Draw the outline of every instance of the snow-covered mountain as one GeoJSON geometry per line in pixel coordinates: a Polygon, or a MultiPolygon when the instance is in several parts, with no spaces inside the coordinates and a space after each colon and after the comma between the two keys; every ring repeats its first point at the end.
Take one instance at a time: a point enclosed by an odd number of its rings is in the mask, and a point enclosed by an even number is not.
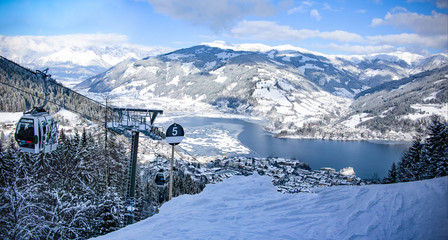
{"type": "MultiPolygon", "coordinates": [[[[145,74],[149,74],[147,83],[155,79],[166,83],[175,82],[182,78],[188,78],[200,76],[205,79],[216,81],[223,81],[222,77],[228,74],[240,75],[248,69],[238,68],[242,66],[260,68],[267,65],[271,66],[270,73],[287,72],[297,78],[308,80],[322,89],[336,96],[351,97],[364,90],[389,81],[398,80],[408,76],[448,65],[448,56],[444,54],[433,55],[427,58],[416,54],[406,53],[379,54],[364,56],[327,56],[306,51],[299,51],[293,47],[283,46],[272,48],[262,45],[238,45],[232,48],[227,45],[222,45],[227,48],[212,47],[218,44],[202,45],[179,50],[152,58],[146,58],[141,61],[132,60],[111,69],[104,73],[89,79],[78,87],[87,87],[93,92],[107,92],[129,83],[134,79],[145,79],[145,74]],[[238,66],[230,71],[224,71],[230,66],[238,66]],[[90,82],[95,87],[88,87],[90,82]],[[113,75],[114,81],[108,77],[113,75]],[[221,78],[217,79],[218,74],[221,78]]],[[[285,77],[281,75],[277,76],[271,76],[270,79],[285,77]]],[[[245,78],[241,77],[238,82],[244,82],[245,78]]],[[[137,85],[144,86],[145,82],[137,85]]]]}
{"type": "MultiPolygon", "coordinates": [[[[167,98],[185,102],[191,100],[203,102],[215,106],[222,111],[247,114],[261,117],[269,121],[267,127],[270,131],[289,135],[305,135],[313,138],[317,137],[351,139],[361,138],[361,134],[354,133],[353,129],[361,122],[340,125],[341,121],[357,114],[357,109],[353,109],[353,97],[365,91],[390,82],[400,83],[399,79],[409,77],[411,73],[424,71],[448,65],[448,57],[441,54],[426,58],[417,55],[400,53],[364,56],[342,57],[318,55],[317,53],[301,52],[296,49],[288,50],[288,45],[277,49],[256,45],[248,45],[220,48],[207,45],[201,45],[160,55],[156,57],[125,61],[100,74],[88,79],[75,87],[79,90],[94,93],[107,93],[115,96],[130,96],[148,99],[167,98]],[[339,134],[333,135],[334,129],[340,129],[340,133],[348,131],[343,128],[351,128],[350,138],[339,134]]],[[[374,138],[382,134],[366,134],[374,138]]]]}
{"type": "Polygon", "coordinates": [[[126,59],[140,59],[145,57],[158,55],[169,51],[172,49],[161,47],[148,47],[137,45],[127,44],[124,36],[109,34],[73,34],[75,35],[51,36],[19,36],[13,37],[0,35],[0,55],[32,70],[48,68],[53,77],[58,80],[68,84],[73,83],[78,83],[87,78],[102,72],[126,59]]]}

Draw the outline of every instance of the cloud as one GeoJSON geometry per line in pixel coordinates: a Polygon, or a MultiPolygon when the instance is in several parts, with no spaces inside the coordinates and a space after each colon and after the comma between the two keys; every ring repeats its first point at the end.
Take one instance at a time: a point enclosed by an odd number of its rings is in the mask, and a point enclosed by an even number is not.
{"type": "Polygon", "coordinates": [[[447,8],[448,10],[448,1],[446,0],[437,0],[436,4],[438,8],[447,8]]]}
{"type": "Polygon", "coordinates": [[[297,12],[300,13],[305,13],[307,12],[309,7],[304,5],[300,5],[300,6],[293,8],[289,10],[288,9],[288,13],[287,11],[288,15],[290,15],[297,12]]]}
{"type": "Polygon", "coordinates": [[[318,30],[300,29],[294,29],[288,26],[278,24],[274,22],[266,21],[242,21],[235,26],[231,31],[232,36],[236,38],[246,38],[260,40],[280,40],[299,41],[312,38],[320,38],[330,40],[345,42],[357,42],[364,41],[363,37],[357,34],[339,30],[328,32],[321,32],[318,30]]]}
{"type": "Polygon", "coordinates": [[[167,0],[147,0],[148,3],[152,5],[155,11],[162,13],[176,19],[186,21],[195,25],[206,26],[217,32],[228,29],[237,21],[242,19],[247,16],[269,16],[274,14],[275,8],[270,2],[270,0],[248,0],[244,1],[232,0],[191,0],[187,1],[167,0]]]}
{"type": "Polygon", "coordinates": [[[397,50],[394,46],[390,45],[377,45],[379,46],[371,45],[350,45],[348,44],[340,45],[332,43],[324,46],[320,46],[323,48],[326,48],[338,51],[347,52],[353,54],[357,54],[361,55],[379,53],[386,53],[398,51],[397,50]]]}
{"type": "Polygon", "coordinates": [[[318,10],[314,9],[310,11],[310,16],[318,21],[320,21],[322,18],[319,13],[318,10]]]}
{"type": "Polygon", "coordinates": [[[427,36],[436,35],[448,35],[448,14],[438,13],[433,10],[432,15],[426,15],[410,12],[405,9],[400,8],[400,9],[395,8],[394,11],[399,11],[392,13],[388,12],[384,18],[385,19],[375,18],[371,21],[371,26],[376,27],[382,25],[391,25],[395,27],[406,29],[412,29],[415,33],[427,36]]]}
{"type": "Polygon", "coordinates": [[[400,48],[418,49],[427,48],[440,49],[444,50],[448,49],[448,35],[444,34],[440,35],[426,36],[413,33],[406,33],[386,35],[367,36],[367,37],[354,33],[338,30],[326,32],[322,32],[318,30],[302,29],[294,29],[289,26],[284,25],[280,25],[274,22],[268,21],[240,21],[234,28],[230,30],[230,37],[242,39],[258,40],[287,41],[301,41],[309,39],[319,39],[329,41],[347,43],[346,45],[338,45],[334,43],[331,44],[331,49],[342,50],[348,52],[359,54],[363,53],[386,52],[396,50],[400,48]],[[348,45],[348,43],[358,43],[358,45],[348,45]]]}
{"type": "Polygon", "coordinates": [[[67,34],[69,35],[45,36],[4,36],[0,35],[0,55],[16,60],[20,62],[18,58],[31,56],[38,57],[47,56],[62,50],[71,51],[69,50],[102,48],[124,46],[124,47],[137,48],[143,50],[150,50],[154,47],[133,44],[129,44],[127,35],[109,34],[67,34]]]}
{"type": "Polygon", "coordinates": [[[126,44],[128,40],[127,36],[115,34],[68,34],[70,35],[47,36],[0,36],[0,50],[2,46],[10,52],[20,52],[24,49],[32,49],[36,52],[45,53],[52,52],[66,48],[86,48],[92,46],[113,46],[126,44]]]}
{"type": "Polygon", "coordinates": [[[448,49],[448,35],[423,36],[416,34],[401,33],[403,34],[387,35],[373,36],[365,37],[371,42],[379,45],[383,44],[387,44],[403,46],[426,47],[437,49],[448,49]]]}
{"type": "Polygon", "coordinates": [[[320,31],[303,29],[301,30],[292,29],[291,27],[287,26],[278,25],[277,23],[268,21],[248,21],[244,20],[236,25],[232,30],[231,28],[231,34],[236,38],[247,38],[261,40],[291,40],[298,41],[303,40],[308,38],[312,38],[316,37],[320,31]]]}
{"type": "Polygon", "coordinates": [[[364,40],[365,39],[361,36],[357,34],[339,30],[335,30],[337,31],[327,32],[322,32],[318,34],[319,37],[325,39],[333,40],[343,42],[363,42],[364,40]]]}

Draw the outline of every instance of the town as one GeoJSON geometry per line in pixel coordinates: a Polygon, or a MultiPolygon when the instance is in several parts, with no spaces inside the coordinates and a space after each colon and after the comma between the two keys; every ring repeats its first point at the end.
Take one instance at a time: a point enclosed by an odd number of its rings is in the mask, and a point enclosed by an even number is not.
{"type": "MultiPolygon", "coordinates": [[[[275,158],[256,158],[239,156],[219,159],[204,163],[175,159],[174,164],[174,175],[181,173],[186,175],[190,175],[193,180],[202,182],[206,184],[212,184],[220,182],[235,175],[243,175],[247,176],[256,173],[269,176],[279,192],[285,193],[314,192],[315,188],[343,185],[366,185],[368,182],[356,176],[353,168],[349,167],[342,169],[338,172],[332,168],[323,168],[319,170],[313,170],[306,164],[293,159],[275,158]]],[[[141,168],[145,175],[155,176],[158,172],[165,172],[169,173],[170,165],[170,160],[163,157],[157,157],[153,161],[145,163],[141,168]]]]}

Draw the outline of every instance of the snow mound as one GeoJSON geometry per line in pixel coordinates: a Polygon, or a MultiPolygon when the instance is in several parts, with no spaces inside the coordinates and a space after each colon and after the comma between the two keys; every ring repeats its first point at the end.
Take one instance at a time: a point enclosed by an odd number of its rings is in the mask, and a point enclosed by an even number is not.
{"type": "Polygon", "coordinates": [[[199,195],[185,195],[175,198],[161,207],[159,214],[112,233],[96,238],[113,240],[124,239],[356,239],[448,239],[448,181],[448,177],[416,182],[385,185],[351,186],[324,188],[316,193],[282,194],[276,191],[269,178],[255,174],[249,177],[235,176],[221,183],[207,186],[199,195]]]}

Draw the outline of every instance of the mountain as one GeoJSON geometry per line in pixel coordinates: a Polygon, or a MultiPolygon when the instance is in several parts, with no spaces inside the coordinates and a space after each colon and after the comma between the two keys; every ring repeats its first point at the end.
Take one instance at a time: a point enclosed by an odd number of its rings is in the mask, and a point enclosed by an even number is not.
{"type": "Polygon", "coordinates": [[[389,130],[393,130],[397,132],[410,132],[416,130],[422,133],[421,125],[426,125],[425,121],[428,121],[431,115],[438,115],[448,119],[448,65],[442,68],[435,69],[417,74],[396,81],[388,82],[362,92],[356,96],[356,100],[352,105],[353,110],[347,119],[359,119],[359,126],[366,127],[373,130],[384,133],[389,130]]]}
{"type": "Polygon", "coordinates": [[[162,47],[147,47],[138,45],[126,44],[123,36],[110,34],[73,34],[75,35],[54,36],[50,37],[40,36],[22,36],[12,37],[0,35],[0,55],[21,65],[34,70],[49,68],[49,72],[53,77],[67,85],[74,85],[87,78],[102,72],[126,59],[140,59],[145,57],[158,55],[169,51],[170,49],[162,47]]]}
{"type": "MultiPolygon", "coordinates": [[[[441,54],[426,58],[413,54],[401,53],[346,57],[321,55],[305,51],[289,50],[285,47],[279,49],[267,48],[257,45],[250,51],[245,50],[248,46],[233,48],[222,48],[205,45],[200,45],[140,60],[131,60],[125,61],[77,85],[76,89],[93,94],[107,93],[113,96],[130,96],[147,99],[176,99],[182,102],[195,101],[209,104],[224,112],[238,113],[261,117],[268,120],[267,130],[284,135],[290,135],[314,138],[348,139],[383,138],[384,125],[382,128],[360,125],[368,118],[360,119],[368,113],[359,113],[362,100],[359,96],[380,90],[381,86],[396,85],[400,86],[407,83],[407,78],[420,78],[426,74],[433,75],[442,67],[448,65],[448,56],[441,54]]],[[[412,122],[401,129],[392,128],[385,131],[396,133],[387,138],[400,139],[411,137],[403,134],[416,131],[418,127],[412,122]]],[[[431,84],[432,80],[422,81],[422,85],[431,84]]],[[[417,92],[419,88],[412,88],[409,92],[417,92]]],[[[381,116],[378,111],[371,111],[371,115],[375,113],[381,116]]],[[[440,87],[444,87],[446,82],[442,81],[440,87]]],[[[412,114],[412,110],[401,115],[412,114]]],[[[422,103],[425,101],[417,101],[412,104],[422,103]]],[[[440,104],[446,100],[438,100],[440,104]]]]}

